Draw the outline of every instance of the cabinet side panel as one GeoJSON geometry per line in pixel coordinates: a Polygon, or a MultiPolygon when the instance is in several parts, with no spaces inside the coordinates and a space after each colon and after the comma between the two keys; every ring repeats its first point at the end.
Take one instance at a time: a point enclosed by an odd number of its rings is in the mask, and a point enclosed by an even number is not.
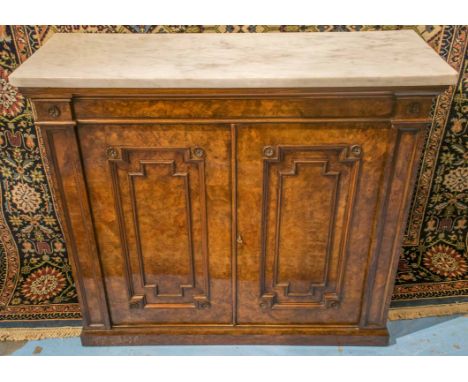
{"type": "Polygon", "coordinates": [[[372,273],[375,277],[374,281],[369,284],[368,292],[370,299],[368,308],[367,323],[373,325],[384,326],[387,319],[387,315],[401,248],[407,214],[409,209],[410,202],[421,151],[424,141],[424,124],[393,125],[397,132],[397,141],[394,156],[393,168],[388,176],[391,176],[391,182],[389,186],[386,206],[381,223],[382,238],[380,246],[377,250],[377,255],[372,273]]]}
{"type": "Polygon", "coordinates": [[[76,139],[75,126],[71,125],[49,126],[51,125],[41,126],[41,132],[51,167],[52,180],[60,208],[60,217],[64,225],[64,232],[71,256],[72,263],[77,284],[85,327],[100,328],[109,328],[109,321],[107,307],[100,265],[98,259],[93,227],[87,196],[87,192],[82,170],[78,144],[76,139]]]}

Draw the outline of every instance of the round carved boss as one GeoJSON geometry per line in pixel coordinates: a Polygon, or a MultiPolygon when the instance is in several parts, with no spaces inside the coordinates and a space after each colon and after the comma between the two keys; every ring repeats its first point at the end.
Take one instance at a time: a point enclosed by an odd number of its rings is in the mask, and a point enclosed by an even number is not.
{"type": "Polygon", "coordinates": [[[263,154],[264,156],[269,158],[273,157],[275,153],[275,149],[271,146],[265,146],[263,149],[263,154]]]}
{"type": "Polygon", "coordinates": [[[203,158],[205,154],[205,152],[203,148],[199,147],[194,147],[192,151],[194,157],[199,158],[203,158]]]}
{"type": "Polygon", "coordinates": [[[55,118],[59,117],[61,113],[59,108],[56,105],[52,105],[54,106],[49,107],[48,111],[48,115],[53,118],[55,118]]]}

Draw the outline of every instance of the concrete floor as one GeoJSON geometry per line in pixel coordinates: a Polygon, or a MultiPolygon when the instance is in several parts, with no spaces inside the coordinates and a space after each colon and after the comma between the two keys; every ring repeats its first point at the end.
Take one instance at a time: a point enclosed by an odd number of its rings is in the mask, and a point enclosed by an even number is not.
{"type": "Polygon", "coordinates": [[[156,355],[160,356],[179,355],[227,356],[246,355],[282,355],[286,356],[303,355],[446,355],[468,355],[468,316],[453,316],[449,317],[435,317],[412,320],[405,320],[388,322],[391,335],[391,345],[387,347],[340,347],[332,346],[328,347],[308,346],[146,346],[124,347],[82,347],[79,338],[51,339],[36,341],[0,342],[0,355],[13,355],[17,356],[30,355],[78,355],[82,356],[89,355],[156,355]]]}

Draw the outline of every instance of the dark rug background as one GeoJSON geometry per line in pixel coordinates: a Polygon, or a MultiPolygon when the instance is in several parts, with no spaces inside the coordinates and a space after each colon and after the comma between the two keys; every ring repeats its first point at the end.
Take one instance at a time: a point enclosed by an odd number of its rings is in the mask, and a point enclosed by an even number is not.
{"type": "MultiPolygon", "coordinates": [[[[43,159],[43,154],[32,119],[29,102],[8,83],[8,75],[44,43],[54,32],[71,33],[164,33],[219,32],[223,33],[252,32],[313,32],[403,29],[403,26],[0,26],[0,279],[0,321],[15,321],[65,319],[78,319],[80,315],[75,288],[62,232],[43,159]]],[[[416,30],[438,54],[460,73],[458,85],[441,95],[435,104],[433,122],[428,132],[424,155],[413,200],[394,293],[393,306],[418,305],[468,301],[468,257],[467,253],[468,187],[468,150],[467,127],[468,113],[467,90],[467,26],[404,26],[416,30]]]]}

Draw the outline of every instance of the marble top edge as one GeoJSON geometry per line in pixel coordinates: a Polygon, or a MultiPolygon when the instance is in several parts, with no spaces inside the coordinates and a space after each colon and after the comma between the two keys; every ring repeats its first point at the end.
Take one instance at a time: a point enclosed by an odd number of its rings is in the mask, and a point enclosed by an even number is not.
{"type": "Polygon", "coordinates": [[[321,87],[439,86],[454,85],[459,74],[453,69],[413,30],[396,31],[334,32],[313,33],[297,32],[275,33],[204,33],[162,34],[116,34],[58,33],[53,36],[10,76],[10,83],[19,87],[96,88],[185,88],[321,87]]]}

